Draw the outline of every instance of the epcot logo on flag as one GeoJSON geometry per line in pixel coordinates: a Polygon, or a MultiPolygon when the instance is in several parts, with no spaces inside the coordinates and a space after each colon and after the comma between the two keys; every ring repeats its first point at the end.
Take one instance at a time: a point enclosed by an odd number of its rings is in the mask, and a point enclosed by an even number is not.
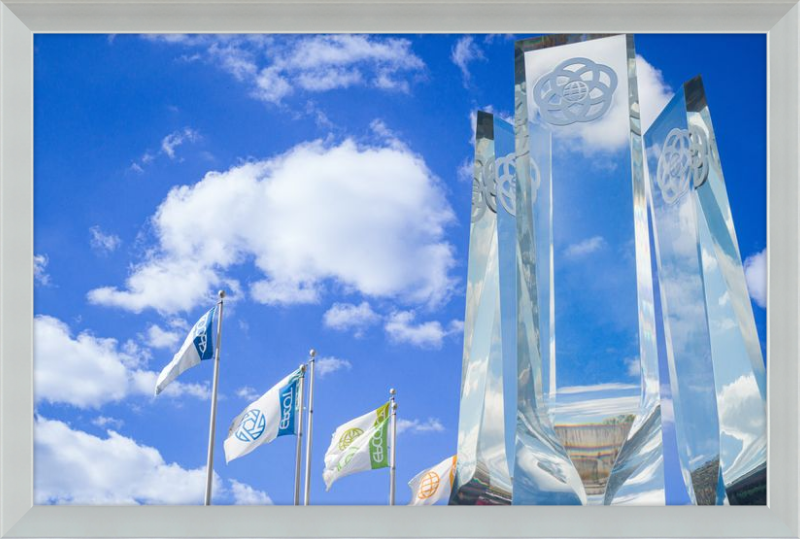
{"type": "Polygon", "coordinates": [[[244,442],[252,442],[258,440],[265,430],[266,422],[265,416],[258,409],[247,412],[235,434],[236,438],[244,442]]]}

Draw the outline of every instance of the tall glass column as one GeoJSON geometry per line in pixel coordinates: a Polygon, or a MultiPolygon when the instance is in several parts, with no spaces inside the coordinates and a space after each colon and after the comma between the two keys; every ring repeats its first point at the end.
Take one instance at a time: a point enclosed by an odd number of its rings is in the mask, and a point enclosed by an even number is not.
{"type": "Polygon", "coordinates": [[[757,334],[710,114],[701,77],[686,82],[645,135],[658,265],[658,276],[662,292],[666,337],[680,458],[684,479],[696,504],[766,504],[766,457],[765,366],[757,334]]]}
{"type": "Polygon", "coordinates": [[[461,505],[510,504],[512,493],[511,472],[514,460],[516,400],[516,315],[515,274],[516,227],[515,222],[516,186],[513,126],[481,110],[477,117],[467,288],[457,462],[455,478],[450,503],[461,505]]]}
{"type": "Polygon", "coordinates": [[[514,504],[586,503],[600,503],[664,504],[664,486],[655,320],[633,36],[622,35],[552,35],[517,42],[515,50],[515,123],[518,165],[518,271],[519,283],[517,455],[514,476],[514,504]],[[559,424],[558,432],[577,433],[583,447],[570,445],[577,455],[602,444],[601,436],[616,428],[625,435],[611,437],[626,441],[611,450],[620,452],[612,469],[602,474],[588,468],[589,460],[571,462],[553,424],[559,424]],[[583,390],[588,396],[580,400],[569,399],[583,390]],[[558,361],[558,388],[556,384],[556,357],[558,361]],[[584,480],[575,484],[574,475],[584,480]]]}

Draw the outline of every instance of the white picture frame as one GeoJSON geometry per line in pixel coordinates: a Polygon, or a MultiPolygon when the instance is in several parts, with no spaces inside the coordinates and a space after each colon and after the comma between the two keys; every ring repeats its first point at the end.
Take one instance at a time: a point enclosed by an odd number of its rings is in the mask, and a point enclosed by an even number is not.
{"type": "Polygon", "coordinates": [[[799,496],[800,489],[798,339],[800,300],[798,277],[800,219],[798,77],[800,9],[797,1],[707,0],[701,2],[533,0],[500,3],[463,0],[414,1],[326,0],[306,1],[250,0],[243,2],[174,0],[170,2],[87,0],[58,1],[0,0],[0,539],[16,537],[628,537],[800,537],[799,496]],[[314,506],[310,507],[94,506],[36,506],[33,502],[33,82],[33,34],[38,33],[138,33],[143,32],[430,32],[434,33],[489,32],[539,33],[584,32],[727,32],[766,33],[768,42],[768,395],[768,504],[764,507],[427,507],[390,507],[314,506]]]}

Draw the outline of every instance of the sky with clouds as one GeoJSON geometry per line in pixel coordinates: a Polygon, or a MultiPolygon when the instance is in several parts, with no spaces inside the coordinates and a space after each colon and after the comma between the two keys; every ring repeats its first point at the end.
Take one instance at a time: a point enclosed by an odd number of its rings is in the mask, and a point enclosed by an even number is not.
{"type": "MultiPolygon", "coordinates": [[[[193,323],[214,304],[217,289],[228,291],[224,317],[214,492],[216,503],[292,503],[294,442],[284,437],[226,466],[221,446],[229,421],[256,397],[298,366],[313,346],[318,352],[311,501],[323,504],[385,504],[389,473],[384,470],[347,477],[326,493],[321,478],[323,453],[336,426],[387,401],[389,388],[398,388],[398,504],[409,500],[408,479],[456,451],[475,115],[480,108],[510,119],[513,109],[513,41],[524,36],[262,35],[35,35],[35,479],[37,503],[202,503],[212,363],[208,362],[186,372],[155,400],[152,396],[156,375],[171,358],[193,323]]],[[[703,73],[762,346],[765,340],[766,155],[765,44],[764,36],[642,36],[636,38],[643,117],[652,119],[682,81],[703,73]]],[[[605,416],[628,412],[638,391],[637,362],[626,356],[603,371],[559,370],[559,405],[563,414],[582,413],[589,398],[605,416]]],[[[558,256],[575,265],[608,251],[609,239],[589,232],[566,243],[558,256]]],[[[583,293],[594,294],[604,272],[597,266],[583,293]]]]}

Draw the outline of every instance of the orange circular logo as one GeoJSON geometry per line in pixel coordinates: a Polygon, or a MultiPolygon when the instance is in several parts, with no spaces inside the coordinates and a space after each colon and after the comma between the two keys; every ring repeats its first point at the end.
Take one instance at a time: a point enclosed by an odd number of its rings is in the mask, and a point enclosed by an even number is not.
{"type": "Polygon", "coordinates": [[[434,495],[438,490],[440,479],[439,475],[433,471],[428,471],[421,481],[418,490],[418,499],[427,499],[434,495]]]}

